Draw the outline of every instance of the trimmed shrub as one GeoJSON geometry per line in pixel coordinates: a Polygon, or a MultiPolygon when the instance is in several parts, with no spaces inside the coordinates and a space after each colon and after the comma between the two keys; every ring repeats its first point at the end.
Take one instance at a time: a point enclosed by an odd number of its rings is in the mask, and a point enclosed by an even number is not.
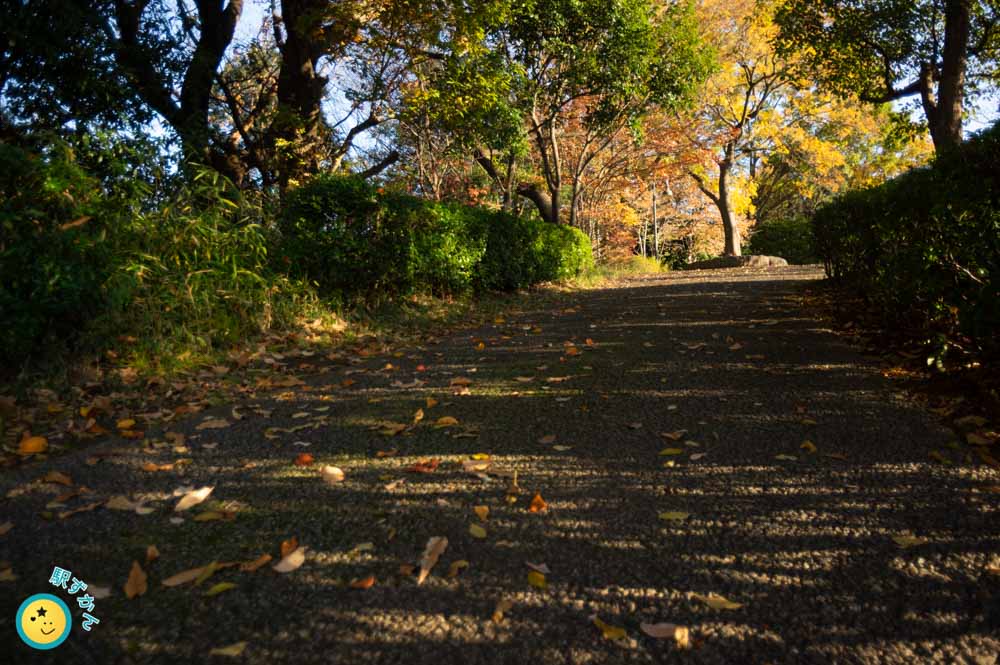
{"type": "Polygon", "coordinates": [[[881,313],[886,324],[939,335],[944,340],[956,341],[961,336],[963,348],[991,353],[1000,351],[1000,152],[1000,124],[967,141],[956,151],[938,157],[931,166],[912,171],[875,188],[850,192],[819,208],[813,220],[816,248],[831,278],[862,296],[881,313]]]}
{"type": "Polygon", "coordinates": [[[278,261],[292,274],[313,282],[323,295],[347,302],[422,292],[449,296],[471,291],[512,290],[541,282],[572,277],[593,264],[588,237],[578,230],[483,208],[437,203],[399,193],[383,193],[355,177],[320,176],[289,194],[279,218],[280,239],[278,261]]]}
{"type": "Polygon", "coordinates": [[[786,259],[789,263],[800,265],[820,262],[814,246],[814,238],[809,219],[795,218],[761,224],[754,229],[747,246],[744,250],[744,254],[778,256],[786,259]]]}

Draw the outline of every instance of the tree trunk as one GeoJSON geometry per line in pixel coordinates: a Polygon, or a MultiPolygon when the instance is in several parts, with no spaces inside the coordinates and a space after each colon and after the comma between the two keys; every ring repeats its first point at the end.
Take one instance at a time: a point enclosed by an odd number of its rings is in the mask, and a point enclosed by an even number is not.
{"type": "Polygon", "coordinates": [[[558,224],[558,197],[554,201],[551,196],[542,191],[537,184],[527,184],[523,183],[517,186],[517,193],[521,196],[531,201],[536,207],[542,219],[548,223],[558,224]]]}
{"type": "Polygon", "coordinates": [[[725,246],[724,253],[728,256],[741,256],[741,239],[738,219],[733,214],[729,194],[729,179],[732,163],[730,156],[731,150],[727,148],[727,157],[719,165],[718,197],[716,201],[723,223],[725,238],[725,246]]]}
{"type": "Polygon", "coordinates": [[[935,122],[932,123],[931,131],[937,153],[955,147],[962,141],[962,123],[964,95],[971,24],[971,0],[947,0],[945,8],[945,33],[935,122]]]}
{"type": "Polygon", "coordinates": [[[318,23],[322,20],[324,8],[328,5],[325,0],[282,0],[282,22],[285,33],[284,41],[279,46],[282,58],[277,87],[278,116],[273,125],[273,137],[284,144],[276,146],[280,170],[279,183],[283,191],[294,180],[318,165],[313,163],[320,138],[321,104],[327,79],[317,73],[317,64],[323,53],[323,31],[318,23]]]}

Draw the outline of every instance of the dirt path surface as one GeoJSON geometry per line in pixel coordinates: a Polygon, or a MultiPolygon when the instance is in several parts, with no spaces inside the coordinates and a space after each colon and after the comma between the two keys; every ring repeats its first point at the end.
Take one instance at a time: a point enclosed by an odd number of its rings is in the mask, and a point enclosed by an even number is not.
{"type": "Polygon", "coordinates": [[[932,418],[892,392],[874,360],[866,359],[801,305],[802,286],[821,276],[814,268],[786,268],[763,271],[718,271],[633,279],[615,288],[568,294],[512,314],[488,327],[449,335],[423,346],[355,359],[281,390],[198,414],[167,428],[187,436],[179,451],[151,429],[146,444],[121,439],[4,473],[1,521],[15,526],[0,538],[0,558],[9,562],[18,579],[1,583],[7,662],[142,663],[520,663],[994,663],[999,649],[1000,591],[989,568],[1000,566],[997,473],[985,467],[945,466],[928,457],[951,440],[932,418]],[[68,641],[50,653],[32,652],[14,635],[12,618],[23,598],[52,592],[72,604],[75,625],[68,641]],[[76,597],[48,583],[55,565],[93,586],[111,586],[92,613],[101,623],[83,632],[76,597]],[[248,562],[266,553],[275,558],[255,572],[225,567],[201,582],[165,588],[163,579],[212,562],[248,562]],[[449,545],[422,586],[399,566],[416,565],[431,536],[446,536],[449,545]],[[55,469],[92,492],[52,509],[55,520],[39,517],[64,486],[37,480],[55,469]],[[639,625],[663,621],[690,628],[690,649],[645,635],[639,625]],[[59,519],[57,513],[118,495],[145,502],[150,514],[100,507],[59,519]],[[281,542],[294,536],[307,549],[302,567],[284,574],[273,571],[281,542]],[[179,487],[214,487],[207,500],[185,512],[174,512],[179,487]],[[148,591],[129,601],[122,590],[135,560],[148,576],[148,591]],[[527,561],[548,566],[545,590],[529,584],[527,561]],[[490,455],[488,470],[477,476],[460,465],[479,452],[490,455]],[[344,482],[325,484],[318,469],[327,463],[344,469],[344,482]],[[419,408],[425,415],[416,426],[393,436],[372,427],[412,423],[419,408]],[[211,649],[247,642],[240,657],[209,656],[211,649]],[[740,605],[718,610],[700,599],[711,593],[740,605]],[[405,470],[417,462],[438,459],[441,465],[427,474],[405,470]],[[149,473],[142,465],[175,463],[179,457],[192,462],[149,473]],[[490,617],[504,598],[511,604],[498,623],[490,617]],[[292,464],[301,452],[316,458],[311,467],[292,464]],[[92,464],[94,450],[123,453],[92,464]],[[528,509],[537,491],[548,510],[528,509]],[[441,417],[454,417],[459,425],[434,427],[441,417]],[[201,427],[207,419],[227,421],[220,429],[201,427]],[[147,546],[155,544],[160,557],[147,562],[147,546]],[[515,470],[520,492],[507,499],[515,470]],[[489,507],[485,522],[473,507],[489,507]]]}

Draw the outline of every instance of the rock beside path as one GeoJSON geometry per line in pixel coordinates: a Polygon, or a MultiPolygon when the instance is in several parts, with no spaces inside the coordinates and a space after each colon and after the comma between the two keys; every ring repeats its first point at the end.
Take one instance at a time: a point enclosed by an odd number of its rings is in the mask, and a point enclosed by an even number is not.
{"type": "Polygon", "coordinates": [[[780,257],[760,255],[752,255],[748,256],[723,256],[707,260],[695,262],[685,266],[684,270],[696,270],[719,269],[746,267],[783,267],[789,265],[787,261],[780,257]]]}

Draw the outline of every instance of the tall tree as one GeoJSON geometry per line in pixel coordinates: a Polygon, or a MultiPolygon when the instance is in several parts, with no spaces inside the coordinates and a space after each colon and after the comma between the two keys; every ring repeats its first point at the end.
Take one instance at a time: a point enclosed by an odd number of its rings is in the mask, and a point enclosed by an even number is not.
{"type": "Polygon", "coordinates": [[[996,58],[999,46],[997,23],[1000,18],[1000,4],[995,0],[881,0],[870,2],[851,0],[784,0],[775,15],[780,31],[776,42],[781,52],[798,54],[816,79],[837,93],[878,104],[918,96],[936,151],[948,150],[962,140],[963,112],[970,86],[974,89],[995,76],[996,58]]]}

